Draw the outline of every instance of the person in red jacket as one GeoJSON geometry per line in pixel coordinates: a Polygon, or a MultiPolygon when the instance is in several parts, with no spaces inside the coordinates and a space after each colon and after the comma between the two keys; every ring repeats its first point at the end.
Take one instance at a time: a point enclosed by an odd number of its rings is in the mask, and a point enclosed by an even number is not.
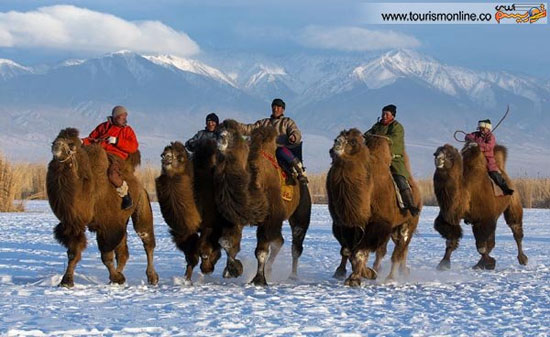
{"type": "Polygon", "coordinates": [[[115,187],[119,195],[122,199],[122,210],[132,207],[132,200],[128,191],[128,184],[123,180],[121,172],[124,162],[128,155],[137,151],[139,145],[135,134],[133,130],[127,123],[128,112],[124,106],[114,106],[111,116],[107,118],[107,121],[100,124],[92,131],[88,137],[83,139],[83,145],[95,144],[99,144],[107,151],[109,161],[108,176],[109,180],[115,187]]]}
{"type": "Polygon", "coordinates": [[[494,148],[496,141],[494,134],[491,131],[492,127],[490,119],[478,121],[478,131],[470,133],[465,136],[465,141],[478,144],[487,161],[487,169],[491,178],[502,190],[505,195],[513,195],[514,190],[510,189],[501,174],[496,163],[494,156],[494,148]]]}

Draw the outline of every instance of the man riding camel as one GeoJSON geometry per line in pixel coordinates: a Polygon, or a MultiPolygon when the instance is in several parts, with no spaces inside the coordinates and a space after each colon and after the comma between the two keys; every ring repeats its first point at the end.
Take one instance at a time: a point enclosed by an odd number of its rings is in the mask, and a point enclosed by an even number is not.
{"type": "Polygon", "coordinates": [[[197,148],[198,144],[202,141],[207,139],[211,139],[215,141],[218,133],[217,131],[219,123],[219,118],[215,113],[211,113],[206,116],[206,124],[205,129],[199,131],[191,138],[185,142],[185,146],[189,152],[194,152],[197,148]]]}
{"type": "Polygon", "coordinates": [[[269,118],[262,119],[252,124],[241,124],[241,128],[244,135],[249,135],[255,128],[267,126],[271,126],[275,128],[277,135],[276,137],[277,147],[276,153],[277,161],[291,170],[301,184],[307,184],[308,180],[305,174],[303,165],[299,157],[301,152],[302,138],[301,133],[296,124],[291,118],[284,116],[286,104],[282,99],[277,98],[272,101],[271,107],[272,113],[269,118]]]}
{"type": "Polygon", "coordinates": [[[107,151],[109,163],[108,174],[109,181],[113,184],[122,200],[122,210],[132,207],[132,200],[128,192],[128,186],[126,182],[122,177],[121,171],[124,166],[124,162],[128,155],[137,151],[139,146],[136,135],[131,127],[127,123],[128,112],[124,106],[115,106],[112,110],[111,116],[107,118],[107,121],[100,124],[92,131],[88,137],[83,139],[83,145],[99,144],[107,151]]]}
{"type": "Polygon", "coordinates": [[[382,107],[382,113],[381,118],[364,134],[365,138],[369,135],[379,135],[388,137],[391,141],[391,148],[392,160],[390,168],[393,178],[399,188],[403,203],[406,209],[408,209],[413,216],[417,215],[419,211],[414,202],[411,188],[408,182],[410,175],[406,167],[404,159],[404,127],[395,119],[396,111],[396,106],[392,104],[382,107]]]}
{"type": "Polygon", "coordinates": [[[478,121],[478,131],[470,133],[465,136],[465,141],[476,143],[484,155],[487,161],[487,167],[488,173],[491,178],[502,190],[505,195],[513,195],[514,190],[510,189],[501,174],[496,163],[494,156],[494,147],[496,143],[496,139],[493,133],[491,132],[492,128],[491,121],[488,119],[478,121]]]}

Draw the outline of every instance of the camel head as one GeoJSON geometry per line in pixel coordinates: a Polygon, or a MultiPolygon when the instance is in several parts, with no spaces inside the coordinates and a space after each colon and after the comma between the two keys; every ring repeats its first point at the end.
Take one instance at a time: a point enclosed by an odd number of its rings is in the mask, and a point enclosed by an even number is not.
{"type": "Polygon", "coordinates": [[[61,131],[52,144],[51,151],[54,159],[59,161],[64,162],[71,158],[78,150],[81,146],[82,143],[79,137],[79,131],[74,128],[66,128],[61,131]]]}
{"type": "Polygon", "coordinates": [[[181,174],[185,169],[186,164],[189,160],[189,156],[187,151],[184,146],[181,142],[176,141],[165,147],[163,152],[161,155],[161,159],[162,169],[163,173],[167,174],[171,176],[177,174],[181,174]]]}
{"type": "Polygon", "coordinates": [[[437,169],[449,169],[453,167],[456,163],[461,162],[461,156],[457,149],[451,145],[447,144],[438,148],[433,155],[434,155],[434,163],[437,169]]]}
{"type": "Polygon", "coordinates": [[[334,141],[334,144],[330,151],[331,157],[336,158],[334,157],[340,158],[346,156],[352,156],[361,151],[362,150],[366,149],[363,136],[361,132],[357,129],[353,128],[353,129],[341,131],[334,141]]]}
{"type": "Polygon", "coordinates": [[[235,120],[227,119],[229,120],[224,120],[224,122],[220,124],[218,137],[217,138],[217,145],[218,151],[224,154],[235,145],[243,141],[241,133],[239,124],[235,120]]]}

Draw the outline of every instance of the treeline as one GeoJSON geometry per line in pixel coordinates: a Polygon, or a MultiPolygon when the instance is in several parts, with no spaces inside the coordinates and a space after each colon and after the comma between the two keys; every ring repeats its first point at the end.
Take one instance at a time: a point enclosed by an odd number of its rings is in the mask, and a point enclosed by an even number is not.
{"type": "MultiPolygon", "coordinates": [[[[47,164],[11,163],[0,155],[0,212],[22,211],[24,207],[23,200],[47,199],[45,187],[47,164]]],[[[524,208],[550,208],[550,178],[533,178],[526,177],[514,179],[516,193],[520,193],[524,208]]],[[[308,174],[309,185],[314,203],[327,203],[325,185],[326,173],[319,174],[308,174]]],[[[150,166],[145,166],[138,169],[137,175],[151,196],[151,200],[156,201],[155,184],[154,180],[160,173],[160,169],[150,166]]],[[[417,180],[423,195],[424,205],[437,206],[437,202],[433,190],[433,186],[431,178],[417,180]]]]}

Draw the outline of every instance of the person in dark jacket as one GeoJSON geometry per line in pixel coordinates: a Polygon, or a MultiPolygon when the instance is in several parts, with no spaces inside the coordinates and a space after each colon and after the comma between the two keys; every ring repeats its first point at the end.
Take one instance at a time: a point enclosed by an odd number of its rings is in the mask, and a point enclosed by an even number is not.
{"type": "Polygon", "coordinates": [[[376,135],[380,135],[388,137],[391,141],[391,148],[392,160],[390,168],[393,178],[399,189],[404,205],[410,212],[414,216],[418,214],[419,210],[415,205],[411,188],[408,182],[410,175],[406,167],[404,159],[404,127],[395,119],[396,113],[396,106],[392,104],[382,107],[382,113],[381,117],[364,135],[366,138],[369,134],[376,135]]]}
{"type": "Polygon", "coordinates": [[[124,165],[123,161],[128,157],[128,155],[137,151],[139,144],[134,131],[127,123],[128,112],[124,106],[115,106],[112,110],[111,115],[106,122],[100,124],[92,131],[88,137],[83,139],[83,145],[95,144],[99,144],[107,151],[109,163],[108,174],[109,181],[113,184],[122,200],[122,210],[132,207],[132,200],[128,191],[128,186],[122,177],[121,171],[124,165]]]}
{"type": "Polygon", "coordinates": [[[202,141],[208,139],[216,140],[217,136],[217,131],[219,123],[219,118],[215,113],[211,113],[206,116],[206,124],[205,129],[199,131],[191,138],[185,142],[185,146],[189,152],[194,152],[197,148],[198,144],[202,141]]]}
{"type": "Polygon", "coordinates": [[[496,163],[494,156],[494,147],[496,143],[496,139],[493,133],[491,132],[492,128],[491,121],[487,119],[478,121],[478,131],[470,133],[465,136],[465,141],[475,143],[479,146],[487,161],[487,169],[490,177],[502,190],[505,195],[513,195],[514,190],[510,189],[501,174],[496,163]]]}
{"type": "Polygon", "coordinates": [[[280,98],[276,98],[272,101],[271,108],[271,116],[257,121],[252,124],[241,124],[241,129],[244,135],[248,135],[256,128],[260,127],[271,126],[275,128],[277,134],[276,138],[277,146],[276,153],[277,161],[289,169],[293,173],[300,183],[307,184],[308,180],[301,159],[293,151],[301,153],[302,137],[301,132],[294,121],[291,118],[284,116],[286,105],[284,101],[280,98]]]}

